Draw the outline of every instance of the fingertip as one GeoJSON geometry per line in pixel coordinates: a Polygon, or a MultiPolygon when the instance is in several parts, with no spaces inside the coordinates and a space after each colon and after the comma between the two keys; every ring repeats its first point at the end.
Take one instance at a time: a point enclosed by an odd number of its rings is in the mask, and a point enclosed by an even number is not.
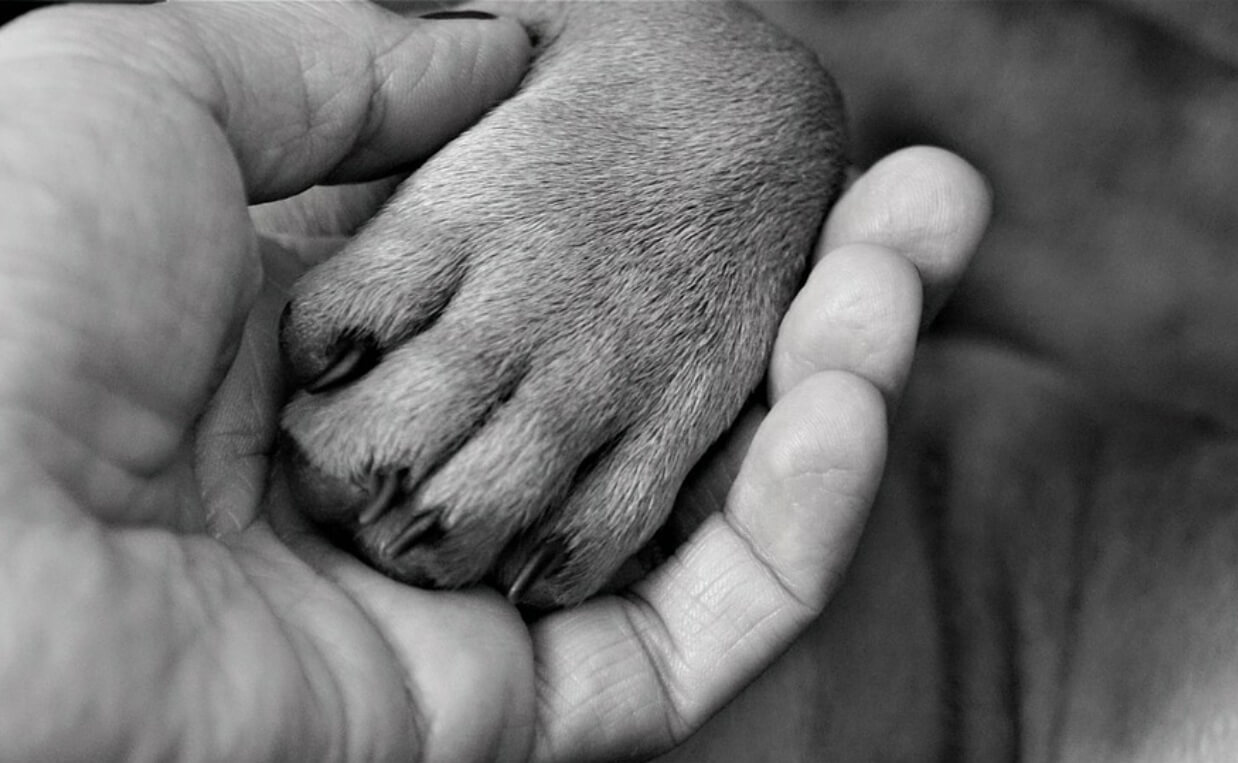
{"type": "Polygon", "coordinates": [[[962,274],[988,223],[993,198],[987,181],[974,167],[957,155],[936,147],[919,146],[900,150],[876,163],[853,184],[836,205],[826,225],[819,256],[847,243],[860,242],[878,243],[902,253],[916,266],[924,282],[926,314],[932,314],[962,274]]]}
{"type": "Polygon", "coordinates": [[[879,466],[885,435],[885,402],[880,390],[867,379],[849,371],[827,370],[812,374],[788,391],[770,411],[750,446],[749,457],[757,460],[770,484],[782,483],[804,475],[836,470],[854,474],[868,473],[879,466]]]}
{"type": "Polygon", "coordinates": [[[778,400],[809,375],[828,370],[848,371],[862,377],[880,389],[889,403],[901,388],[914,350],[920,319],[922,288],[917,268],[898,252],[877,244],[857,243],[844,245],[828,253],[815,267],[783,319],[773,352],[769,375],[771,400],[778,400]]]}
{"type": "Polygon", "coordinates": [[[807,377],[774,406],[758,431],[728,502],[726,518],[795,599],[814,611],[823,606],[849,560],[877,488],[886,454],[886,407],[880,390],[864,378],[844,371],[825,371],[807,377]]]}

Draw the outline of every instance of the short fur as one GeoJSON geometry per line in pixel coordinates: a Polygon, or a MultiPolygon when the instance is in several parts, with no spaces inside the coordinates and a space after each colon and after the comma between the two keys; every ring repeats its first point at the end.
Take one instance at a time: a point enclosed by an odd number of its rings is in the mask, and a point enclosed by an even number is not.
{"type": "Polygon", "coordinates": [[[840,96],[813,56],[745,9],[724,3],[525,5],[514,8],[537,40],[534,63],[519,92],[424,164],[344,251],[309,274],[297,285],[281,336],[294,380],[304,383],[320,374],[341,342],[364,340],[378,348],[382,361],[343,389],[295,396],[282,416],[296,493],[318,518],[343,527],[368,561],[396,578],[422,585],[460,587],[486,578],[509,586],[535,550],[554,545],[566,553],[521,599],[538,607],[574,603],[595,592],[662,525],[688,468],[729,424],[762,376],[776,329],[802,274],[825,212],[841,186],[843,139],[840,96]],[[372,472],[403,469],[398,507],[364,528],[355,522],[372,472]],[[412,551],[393,555],[384,548],[411,520],[432,513],[437,524],[412,551]]]}

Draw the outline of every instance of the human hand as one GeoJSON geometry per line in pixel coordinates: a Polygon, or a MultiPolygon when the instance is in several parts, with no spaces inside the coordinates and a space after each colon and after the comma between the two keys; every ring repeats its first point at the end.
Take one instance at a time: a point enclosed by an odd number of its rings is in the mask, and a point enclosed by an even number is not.
{"type": "MultiPolygon", "coordinates": [[[[850,550],[881,469],[885,402],[897,397],[919,323],[919,266],[932,301],[954,280],[984,219],[985,197],[971,172],[938,152],[904,154],[859,181],[830,218],[821,263],[785,323],[771,374],[773,409],[749,444],[762,411],[749,411],[715,464],[701,468],[695,502],[724,490],[735,462],[748,453],[726,506],[673,560],[626,596],[609,598],[527,625],[492,591],[426,592],[392,583],[304,531],[274,485],[271,514],[298,557],[257,517],[279,394],[273,358],[278,289],[267,290],[249,311],[257,281],[250,224],[243,217],[224,227],[172,214],[183,202],[175,193],[214,191],[243,206],[241,182],[185,190],[132,171],[123,150],[159,156],[149,133],[122,121],[98,143],[113,152],[104,168],[129,177],[139,201],[92,186],[49,184],[79,198],[99,221],[119,211],[146,224],[109,231],[86,259],[76,218],[39,230],[41,251],[67,253],[34,261],[21,246],[4,246],[11,273],[49,263],[37,280],[4,279],[17,315],[63,314],[84,300],[96,311],[54,326],[61,340],[39,345],[15,333],[14,389],[48,400],[9,396],[14,424],[2,483],[10,501],[9,566],[0,603],[17,639],[3,684],[24,686],[26,696],[0,714],[0,741],[7,753],[78,756],[193,753],[230,758],[424,755],[447,760],[606,757],[621,751],[655,752],[690,731],[768,661],[823,604],[850,550]],[[235,359],[227,348],[248,313],[248,325],[235,359]],[[211,525],[224,539],[172,533],[211,525]],[[167,244],[197,239],[200,260],[167,244]],[[109,297],[92,306],[84,282],[109,297]],[[177,332],[177,342],[156,340],[150,331],[177,332]],[[52,427],[38,411],[61,411],[52,427]],[[48,297],[30,284],[54,284],[48,297]]],[[[252,199],[280,196],[318,180],[376,175],[378,152],[359,151],[333,176],[333,158],[347,151],[348,136],[324,136],[309,112],[263,113],[278,103],[226,90],[230,59],[209,42],[253,46],[241,7],[223,22],[186,16],[208,44],[180,75],[223,74],[213,105],[247,171],[244,187],[252,199]],[[255,154],[259,125],[301,125],[275,156],[255,154]]],[[[517,75],[524,44],[520,31],[487,22],[491,59],[493,95],[517,75]]],[[[273,281],[294,276],[306,240],[285,235],[263,248],[273,281]]],[[[389,110],[365,145],[379,148],[428,106],[389,110]]],[[[271,93],[291,92],[311,78],[295,67],[271,73],[271,93]]],[[[250,47],[245,84],[285,64],[250,47]]],[[[404,34],[409,27],[368,16],[376,36],[404,34]]],[[[3,232],[34,238],[26,216],[8,220],[3,232]]],[[[255,212],[266,231],[293,232],[270,222],[288,209],[255,212]]],[[[198,172],[219,172],[217,161],[181,155],[198,172]]],[[[343,93],[337,73],[324,73],[320,92],[343,93]]],[[[320,192],[364,207],[370,195],[320,192]]],[[[159,171],[163,163],[148,157],[137,169],[159,171]]],[[[432,34],[486,34],[439,27],[432,34]]],[[[344,10],[324,12],[343,26],[344,10]]]]}
{"type": "MultiPolygon", "coordinates": [[[[431,153],[517,85],[530,52],[524,31],[509,21],[417,22],[361,4],[221,4],[126,8],[76,8],[32,14],[0,31],[0,98],[5,121],[0,146],[0,304],[3,310],[0,496],[4,496],[0,586],[0,695],[0,759],[124,759],[193,756],[214,759],[387,758],[417,749],[408,700],[400,677],[366,675],[366,666],[389,670],[388,648],[349,599],[292,556],[255,517],[263,491],[278,396],[274,355],[254,355],[274,321],[268,292],[255,304],[264,275],[248,203],[293,194],[316,182],[371,178],[431,153]],[[223,543],[200,532],[207,526],[236,531],[223,543]]],[[[272,276],[279,276],[278,248],[262,246],[272,276]]]]}

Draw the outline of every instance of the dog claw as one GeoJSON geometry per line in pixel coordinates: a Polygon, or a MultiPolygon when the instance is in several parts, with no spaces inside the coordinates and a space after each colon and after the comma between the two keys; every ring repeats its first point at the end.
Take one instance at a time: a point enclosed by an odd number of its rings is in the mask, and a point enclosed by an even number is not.
{"type": "Polygon", "coordinates": [[[439,511],[425,511],[414,515],[410,522],[393,538],[387,543],[383,553],[389,558],[393,559],[403,555],[412,549],[419,543],[435,533],[439,511]]]}
{"type": "Polygon", "coordinates": [[[393,504],[399,490],[403,476],[402,470],[376,472],[370,476],[370,489],[371,499],[358,515],[357,522],[364,527],[373,523],[383,516],[393,504]]]}
{"type": "Polygon", "coordinates": [[[376,362],[375,351],[364,342],[346,342],[333,355],[326,367],[317,377],[305,385],[304,390],[310,394],[317,394],[345,384],[358,378],[368,371],[376,362]]]}
{"type": "Polygon", "coordinates": [[[557,541],[551,541],[537,549],[527,560],[506,592],[506,597],[510,603],[516,604],[523,595],[548,574],[560,565],[566,554],[566,550],[563,544],[557,541]]]}

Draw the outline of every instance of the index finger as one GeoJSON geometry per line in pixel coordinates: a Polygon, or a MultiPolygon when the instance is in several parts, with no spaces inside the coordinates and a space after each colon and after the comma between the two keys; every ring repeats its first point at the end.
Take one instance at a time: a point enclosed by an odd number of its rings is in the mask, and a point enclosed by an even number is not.
{"type": "Polygon", "coordinates": [[[186,3],[137,8],[99,7],[58,8],[25,16],[6,29],[3,62],[61,66],[66,76],[41,81],[60,81],[65,89],[89,81],[117,90],[128,86],[142,91],[136,97],[162,100],[175,109],[183,98],[221,126],[235,155],[252,202],[283,197],[319,182],[369,179],[430,154],[519,84],[531,52],[527,35],[517,23],[506,19],[433,21],[405,18],[368,3],[347,3],[186,3]]]}

